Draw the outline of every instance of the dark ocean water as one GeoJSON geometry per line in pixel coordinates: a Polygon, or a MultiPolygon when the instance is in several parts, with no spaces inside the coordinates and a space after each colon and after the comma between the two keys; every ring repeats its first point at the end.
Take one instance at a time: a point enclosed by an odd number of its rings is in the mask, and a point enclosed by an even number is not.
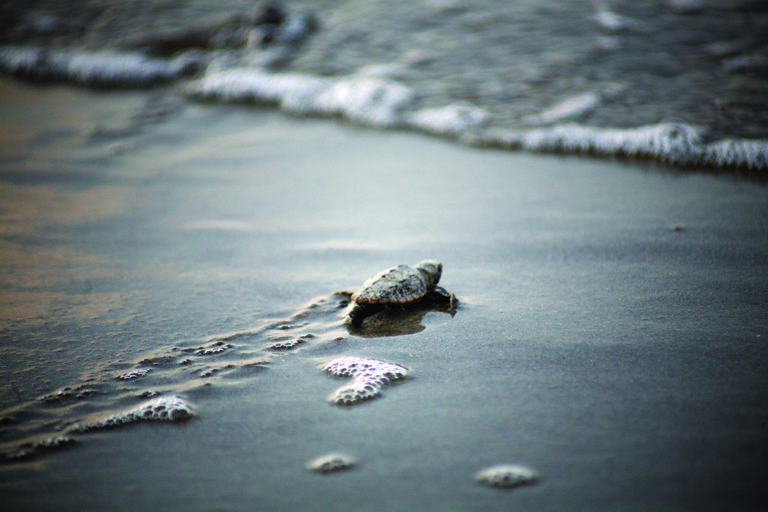
{"type": "Polygon", "coordinates": [[[68,3],[39,1],[6,3],[4,10],[4,45],[0,50],[0,69],[33,79],[72,82],[98,87],[137,87],[171,83],[184,97],[226,102],[274,104],[293,114],[335,116],[370,126],[419,130],[479,145],[547,152],[587,153],[663,160],[674,165],[767,168],[768,108],[768,9],[759,1],[672,0],[639,2],[603,1],[465,1],[457,0],[366,2],[295,1],[282,4],[278,14],[267,15],[252,2],[192,2],[148,1],[68,3]]]}

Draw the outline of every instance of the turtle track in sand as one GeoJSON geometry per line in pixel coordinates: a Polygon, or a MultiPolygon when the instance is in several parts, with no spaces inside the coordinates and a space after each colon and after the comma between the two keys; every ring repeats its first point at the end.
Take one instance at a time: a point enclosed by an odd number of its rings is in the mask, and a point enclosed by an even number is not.
{"type": "Polygon", "coordinates": [[[77,445],[80,436],[95,430],[128,425],[141,421],[167,421],[171,423],[191,419],[195,414],[187,396],[203,387],[212,386],[224,381],[240,383],[256,377],[279,357],[296,352],[309,343],[340,343],[345,337],[340,312],[348,303],[349,295],[336,293],[312,301],[287,318],[267,321],[255,328],[166,344],[129,360],[117,360],[95,369],[73,383],[0,412],[0,422],[4,429],[5,439],[0,448],[0,463],[12,463],[40,456],[53,450],[77,445]],[[85,415],[76,411],[87,410],[93,411],[85,415]]]}

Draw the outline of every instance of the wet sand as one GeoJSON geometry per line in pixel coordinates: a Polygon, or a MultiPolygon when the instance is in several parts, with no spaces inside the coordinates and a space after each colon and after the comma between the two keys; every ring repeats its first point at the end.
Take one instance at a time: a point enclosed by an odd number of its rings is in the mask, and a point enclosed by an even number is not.
{"type": "MultiPolygon", "coordinates": [[[[64,87],[30,87],[3,79],[0,178],[0,332],[2,409],[10,408],[138,360],[153,351],[259,327],[290,317],[316,298],[354,287],[385,267],[437,257],[444,265],[442,285],[462,300],[455,316],[429,311],[411,335],[362,337],[348,333],[335,312],[289,328],[317,335],[296,351],[270,355],[247,376],[168,374],[160,384],[192,402],[196,417],[180,425],[142,424],[83,436],[78,446],[0,468],[0,495],[7,510],[458,510],[761,510],[767,501],[768,411],[768,316],[768,189],[753,182],[644,164],[478,150],[411,133],[368,131],[328,120],[294,119],[269,110],[180,103],[171,92],[98,94],[64,87]],[[346,355],[380,359],[409,367],[410,378],[383,388],[380,398],[344,409],[326,400],[342,382],[319,369],[319,364],[346,355]],[[500,462],[533,467],[543,476],[538,484],[506,492],[475,483],[474,472],[500,462]],[[347,452],[360,462],[354,469],[330,476],[310,473],[304,463],[331,450],[347,452]]],[[[67,414],[99,413],[97,402],[72,405],[67,414]]],[[[239,351],[256,350],[263,339],[233,341],[239,351]]]]}

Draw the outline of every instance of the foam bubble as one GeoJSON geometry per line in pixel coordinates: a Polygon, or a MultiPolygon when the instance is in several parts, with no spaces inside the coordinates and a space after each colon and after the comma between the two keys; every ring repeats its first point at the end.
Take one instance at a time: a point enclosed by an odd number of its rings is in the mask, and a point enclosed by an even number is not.
{"type": "Polygon", "coordinates": [[[493,487],[502,488],[513,488],[534,483],[539,477],[538,473],[534,470],[525,466],[509,464],[501,464],[486,468],[476,473],[475,478],[482,483],[493,487]]]}
{"type": "Polygon", "coordinates": [[[117,377],[118,380],[122,380],[127,381],[134,380],[145,376],[151,372],[151,368],[139,368],[122,374],[117,377]]]}
{"type": "Polygon", "coordinates": [[[311,470],[323,473],[328,473],[352,468],[356,461],[351,457],[342,453],[334,452],[322,456],[307,462],[306,467],[311,470]]]}
{"type": "Polygon", "coordinates": [[[43,439],[35,443],[35,448],[42,450],[56,450],[67,447],[77,444],[77,440],[71,437],[67,436],[51,436],[43,439]]]}
{"type": "Polygon", "coordinates": [[[116,427],[142,421],[158,421],[177,422],[187,420],[193,416],[192,408],[183,398],[176,396],[163,396],[152,399],[132,408],[93,422],[78,426],[75,430],[86,431],[116,427]]]}
{"type": "Polygon", "coordinates": [[[55,402],[70,399],[75,399],[77,400],[89,397],[96,393],[96,390],[86,384],[82,384],[77,386],[66,386],[54,392],[40,397],[39,400],[46,402],[55,402]]]}
{"type": "Polygon", "coordinates": [[[194,71],[203,59],[192,52],[171,59],[157,59],[149,58],[138,53],[115,52],[111,51],[93,52],[82,50],[58,50],[29,47],[1,47],[0,52],[0,70],[13,74],[41,80],[65,80],[86,85],[101,86],[145,86],[168,82],[194,71]]]}
{"type": "Polygon", "coordinates": [[[338,389],[330,396],[330,400],[340,405],[352,405],[378,396],[382,387],[394,381],[405,378],[408,374],[409,369],[400,365],[378,360],[355,357],[342,357],[325,364],[322,369],[339,377],[353,377],[353,382],[338,389]]]}
{"type": "Polygon", "coordinates": [[[291,350],[297,347],[302,344],[306,343],[306,341],[315,337],[312,333],[308,333],[294,338],[281,339],[267,345],[267,349],[275,351],[282,351],[291,350]]]}
{"type": "Polygon", "coordinates": [[[220,354],[232,348],[234,346],[223,341],[217,341],[208,345],[200,347],[195,350],[195,354],[204,356],[220,354]]]}

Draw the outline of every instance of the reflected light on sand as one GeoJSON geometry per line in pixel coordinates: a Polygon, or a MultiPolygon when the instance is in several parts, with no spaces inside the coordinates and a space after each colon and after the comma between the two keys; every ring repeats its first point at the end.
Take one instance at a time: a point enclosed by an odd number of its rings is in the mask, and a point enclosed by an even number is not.
{"type": "Polygon", "coordinates": [[[105,258],[79,252],[59,245],[68,241],[67,235],[57,228],[78,226],[120,213],[125,202],[123,192],[115,188],[105,187],[76,190],[43,185],[25,187],[3,183],[0,187],[0,235],[6,239],[0,239],[0,328],[9,323],[22,323],[29,326],[53,320],[90,320],[118,307],[124,298],[122,293],[91,293],[82,281],[110,277],[114,263],[105,258]]]}

